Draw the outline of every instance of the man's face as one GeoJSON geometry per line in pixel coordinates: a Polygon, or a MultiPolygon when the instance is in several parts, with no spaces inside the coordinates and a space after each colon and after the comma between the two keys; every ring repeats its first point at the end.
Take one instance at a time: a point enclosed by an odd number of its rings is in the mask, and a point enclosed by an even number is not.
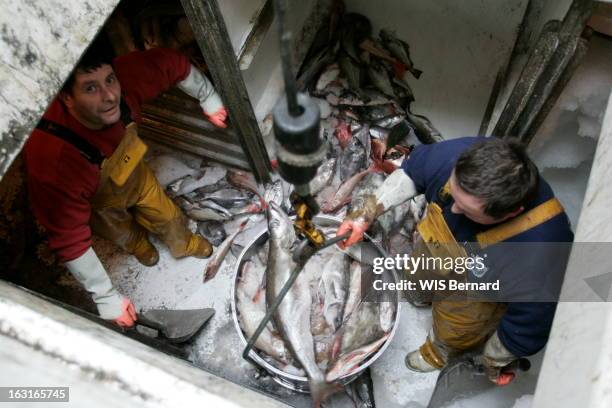
{"type": "Polygon", "coordinates": [[[464,191],[459,185],[456,179],[454,171],[453,172],[450,179],[450,192],[454,200],[454,202],[451,208],[451,212],[455,214],[462,214],[473,221],[480,224],[487,225],[499,223],[515,216],[519,213],[523,211],[523,207],[501,218],[494,218],[484,213],[485,201],[464,191]]]}
{"type": "Polygon", "coordinates": [[[111,66],[106,64],[98,68],[91,72],[86,72],[78,70],[75,73],[75,79],[71,93],[63,93],[61,98],[71,114],[85,126],[90,129],[97,130],[115,123],[120,119],[120,102],[121,88],[119,83],[111,66]]]}

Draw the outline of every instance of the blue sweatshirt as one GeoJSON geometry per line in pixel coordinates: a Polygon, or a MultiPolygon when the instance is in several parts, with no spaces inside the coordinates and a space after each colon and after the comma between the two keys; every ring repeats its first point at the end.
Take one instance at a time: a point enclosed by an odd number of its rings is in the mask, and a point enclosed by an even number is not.
{"type": "MultiPolygon", "coordinates": [[[[485,276],[468,271],[468,281],[485,282],[500,280],[499,300],[507,304],[507,309],[497,328],[499,338],[506,348],[517,357],[532,355],[544,347],[547,342],[556,307],[556,301],[560,289],[573,235],[567,216],[564,212],[541,224],[506,240],[503,245],[493,245],[485,249],[487,270],[485,276]]],[[[495,226],[478,224],[461,214],[455,214],[450,211],[453,202],[452,198],[443,199],[439,193],[448,180],[459,156],[474,143],[483,138],[465,137],[434,144],[418,146],[402,164],[402,168],[414,182],[419,192],[425,194],[427,201],[440,204],[446,222],[458,242],[475,242],[475,235],[495,226]]],[[[526,212],[555,196],[547,182],[540,177],[537,197],[524,206],[526,212]]]]}

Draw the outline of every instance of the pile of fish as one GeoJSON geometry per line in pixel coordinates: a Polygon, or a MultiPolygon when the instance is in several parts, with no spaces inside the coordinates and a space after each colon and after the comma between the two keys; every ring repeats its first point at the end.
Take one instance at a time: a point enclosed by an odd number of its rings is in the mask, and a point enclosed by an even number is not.
{"type": "MultiPolygon", "coordinates": [[[[364,361],[381,347],[389,337],[395,320],[396,302],[366,302],[362,290],[362,265],[366,251],[350,251],[345,253],[334,246],[324,249],[313,256],[306,264],[270,322],[258,339],[255,346],[267,361],[282,371],[292,374],[306,376],[315,405],[340,388],[337,381],[357,371],[364,361]]],[[[296,265],[291,257],[297,238],[291,219],[278,204],[271,202],[267,210],[269,239],[251,258],[243,262],[236,286],[236,307],[240,324],[246,338],[251,337],[278,293],[296,265]]],[[[325,229],[324,233],[329,236],[334,234],[335,230],[325,229]]],[[[372,276],[371,272],[365,271],[363,277],[372,276]]]]}
{"type": "MultiPolygon", "coordinates": [[[[381,29],[377,38],[373,36],[371,24],[367,17],[354,13],[344,13],[341,6],[338,13],[330,18],[330,24],[322,29],[321,41],[315,40],[297,79],[303,91],[308,92],[320,107],[322,123],[321,134],[329,143],[330,147],[327,159],[320,168],[310,187],[323,213],[334,214],[342,217],[348,209],[360,206],[365,196],[374,192],[382,183],[387,175],[398,169],[416,145],[435,143],[443,140],[441,134],[426,117],[411,112],[411,104],[415,98],[409,83],[426,74],[416,68],[410,56],[410,47],[391,30],[381,29]]],[[[394,209],[379,219],[371,232],[391,254],[402,252],[410,242],[412,227],[422,214],[425,201],[420,197],[394,209]]]]}
{"type": "MultiPolygon", "coordinates": [[[[321,112],[321,133],[330,146],[327,157],[309,186],[322,212],[342,218],[353,208],[359,208],[367,196],[375,192],[389,174],[398,169],[416,145],[442,141],[441,135],[427,118],[412,112],[410,106],[415,97],[409,83],[424,75],[411,60],[408,44],[385,28],[374,38],[369,19],[356,13],[341,14],[332,17],[320,48],[312,47],[298,77],[300,88],[316,100],[321,112]]],[[[357,245],[343,251],[334,246],[318,253],[309,260],[273,318],[256,342],[255,347],[266,360],[284,372],[308,377],[315,405],[337,390],[338,380],[354,373],[388,338],[395,319],[396,307],[394,302],[365,303],[362,288],[372,287],[361,281],[372,273],[361,273],[369,267],[364,255],[368,248],[357,245]]],[[[167,192],[191,219],[198,223],[198,231],[216,247],[204,273],[204,282],[213,278],[228,252],[242,249],[250,240],[247,232],[267,228],[270,238],[247,260],[243,260],[236,287],[236,307],[240,325],[246,337],[251,337],[295,265],[291,256],[297,238],[289,216],[293,211],[289,199],[292,187],[277,175],[265,186],[258,185],[250,173],[213,166],[193,171],[167,184],[167,192]]],[[[425,203],[422,196],[405,203],[382,215],[367,232],[391,255],[410,252],[414,226],[422,217],[425,203]]],[[[325,236],[334,236],[336,231],[328,230],[325,236]]]]}

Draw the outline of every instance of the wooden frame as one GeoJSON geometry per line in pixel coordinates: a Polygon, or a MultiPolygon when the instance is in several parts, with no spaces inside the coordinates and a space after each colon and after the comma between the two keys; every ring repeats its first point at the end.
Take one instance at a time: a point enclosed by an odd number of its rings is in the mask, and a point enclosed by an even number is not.
{"type": "Polygon", "coordinates": [[[234,53],[224,20],[216,0],[180,0],[188,18],[199,46],[206,59],[212,62],[208,67],[217,89],[227,107],[232,126],[236,131],[242,147],[247,156],[250,165],[257,180],[263,182],[271,180],[269,174],[271,167],[263,139],[255,117],[236,57],[234,53]]]}

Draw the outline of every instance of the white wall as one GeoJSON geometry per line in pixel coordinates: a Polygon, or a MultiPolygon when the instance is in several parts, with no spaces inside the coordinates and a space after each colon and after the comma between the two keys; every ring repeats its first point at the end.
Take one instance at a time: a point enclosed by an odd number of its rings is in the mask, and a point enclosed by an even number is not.
{"type": "Polygon", "coordinates": [[[225,22],[235,55],[238,55],[239,51],[246,40],[254,22],[257,13],[265,3],[265,0],[218,0],[220,10],[224,18],[225,22]]]}
{"type": "MultiPolygon", "coordinates": [[[[280,96],[284,87],[280,62],[278,31],[275,18],[248,68],[242,72],[244,81],[252,103],[256,118],[260,122],[269,113],[280,96]]],[[[235,53],[239,52],[239,45],[246,37],[245,27],[250,27],[249,22],[257,8],[253,7],[255,3],[263,5],[263,0],[219,0],[220,7],[233,43],[235,53]]],[[[316,0],[288,0],[288,6],[286,27],[293,29],[294,37],[298,36],[306,19],[310,13],[316,0]]]]}
{"type": "Polygon", "coordinates": [[[411,81],[416,100],[412,111],[428,116],[446,138],[475,135],[478,131],[497,71],[510,54],[527,2],[526,0],[466,0],[462,1],[444,0],[429,1],[413,0],[378,1],[362,0],[346,0],[348,10],[361,13],[371,18],[376,35],[381,28],[391,28],[396,30],[399,37],[408,42],[411,48],[411,55],[416,67],[425,71],[419,80],[411,81]]]}

